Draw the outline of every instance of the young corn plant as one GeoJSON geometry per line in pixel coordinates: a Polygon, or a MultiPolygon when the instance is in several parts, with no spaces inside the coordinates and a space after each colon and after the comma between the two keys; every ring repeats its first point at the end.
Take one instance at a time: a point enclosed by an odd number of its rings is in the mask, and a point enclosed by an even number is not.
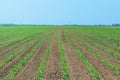
{"type": "Polygon", "coordinates": [[[61,36],[60,34],[58,41],[59,42],[60,54],[61,63],[62,63],[63,74],[65,78],[65,80],[70,80],[69,72],[69,68],[67,64],[65,52],[63,47],[62,42],[61,36]]]}
{"type": "MultiPolygon", "coordinates": [[[[22,47],[23,48],[19,50],[8,56],[3,59],[1,64],[0,65],[0,69],[6,64],[10,61],[12,60],[17,56],[23,52],[26,48],[32,44],[35,40],[33,40],[33,41],[26,45],[22,47]]],[[[26,40],[25,39],[25,41],[26,41],[26,40]]]]}
{"type": "Polygon", "coordinates": [[[40,41],[37,45],[35,45],[34,49],[31,50],[29,54],[27,54],[24,58],[20,60],[18,64],[13,66],[10,70],[10,75],[4,78],[6,79],[3,80],[14,80],[14,79],[16,75],[26,64],[30,59],[35,52],[44,41],[44,39],[45,41],[48,36],[45,37],[41,40],[40,41]]]}
{"type": "MultiPolygon", "coordinates": [[[[40,64],[39,71],[38,71],[38,75],[35,80],[42,80],[44,76],[45,70],[46,69],[46,65],[48,60],[48,56],[49,56],[51,50],[51,46],[52,46],[53,39],[50,41],[50,45],[47,47],[47,49],[46,49],[46,55],[44,56],[42,63],[40,64]]],[[[54,38],[54,37],[53,37],[54,38]]]]}
{"type": "MultiPolygon", "coordinates": [[[[72,41],[66,36],[65,37],[68,42],[71,46],[76,52],[79,55],[80,58],[87,67],[93,77],[97,80],[100,80],[100,77],[97,71],[95,70],[95,68],[89,63],[89,61],[86,59],[86,57],[81,53],[80,50],[72,43],[72,41]]],[[[66,35],[66,34],[65,34],[66,35]]]]}
{"type": "MultiPolygon", "coordinates": [[[[91,39],[86,39],[86,43],[87,42],[92,45],[101,50],[105,52],[109,55],[112,56],[117,59],[120,60],[120,56],[110,51],[105,49],[105,48],[102,47],[97,45],[98,44],[94,44],[96,43],[90,40],[91,39]]],[[[75,37],[78,42],[81,38],[80,38],[74,35],[74,37],[75,37]]],[[[83,40],[84,40],[84,39],[83,38],[83,40]]]]}
{"type": "MultiPolygon", "coordinates": [[[[0,68],[1,70],[3,66],[13,59],[22,52],[29,46],[27,45],[23,47],[21,47],[23,48],[14,53],[8,56],[3,59],[1,65],[0,63],[0,68]]],[[[29,45],[30,45],[30,44],[29,43],[29,45]]]]}
{"type": "Polygon", "coordinates": [[[82,45],[87,49],[93,53],[91,54],[93,54],[101,60],[111,69],[120,74],[120,68],[118,68],[114,65],[110,63],[110,61],[101,56],[98,52],[89,47],[85,44],[81,43],[79,40],[75,40],[77,43],[82,45]]]}

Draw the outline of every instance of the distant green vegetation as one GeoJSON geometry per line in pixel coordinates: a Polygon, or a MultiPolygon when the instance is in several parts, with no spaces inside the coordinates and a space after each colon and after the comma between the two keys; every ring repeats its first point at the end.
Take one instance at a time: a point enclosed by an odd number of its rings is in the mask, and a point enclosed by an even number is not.
{"type": "MultiPolygon", "coordinates": [[[[106,65],[103,66],[105,66],[112,71],[117,74],[120,75],[120,66],[115,64],[119,64],[120,58],[120,28],[116,27],[97,27],[93,26],[89,27],[85,26],[86,27],[78,26],[4,26],[0,26],[0,74],[1,76],[1,72],[6,72],[5,74],[8,75],[3,77],[0,76],[0,80],[14,80],[19,72],[24,69],[24,68],[31,58],[33,58],[33,55],[37,56],[35,53],[47,39],[49,43],[46,44],[45,52],[44,55],[41,55],[41,60],[42,59],[38,66],[39,67],[36,72],[37,76],[36,74],[35,80],[43,80],[44,76],[46,73],[46,68],[49,66],[53,66],[49,64],[47,65],[48,60],[51,53],[52,52],[53,44],[56,35],[57,37],[58,43],[54,43],[58,45],[58,49],[59,47],[58,53],[55,50],[56,54],[60,54],[60,55],[61,71],[63,75],[65,80],[70,80],[71,78],[72,72],[76,71],[70,66],[68,66],[68,61],[70,57],[71,56],[65,55],[68,53],[64,51],[68,48],[64,48],[63,45],[63,36],[68,44],[72,49],[81,61],[89,72],[91,77],[92,77],[96,80],[101,80],[103,75],[101,71],[97,68],[99,63],[96,62],[100,62],[106,65]],[[113,58],[105,57],[98,51],[101,51],[113,58]],[[92,59],[90,58],[95,58],[95,63],[97,64],[92,64],[92,59]],[[91,56],[92,54],[92,57],[87,57],[89,52],[91,56]],[[88,54],[87,52],[82,50],[83,49],[88,50],[88,54]],[[117,62],[111,61],[109,60],[113,59],[117,62]],[[4,67],[6,70],[4,71],[4,67]]],[[[74,76],[77,76],[74,72],[74,76]]],[[[40,54],[42,53],[41,52],[37,52],[40,54]]],[[[72,65],[72,66],[76,66],[77,64],[76,65],[72,65]]],[[[31,61],[34,63],[35,59],[34,61],[31,61]]],[[[34,69],[34,65],[32,66],[34,69]]],[[[103,70],[106,68],[102,68],[103,70]]],[[[50,60],[53,61],[54,63],[54,60],[50,60]]],[[[48,75],[52,75],[52,72],[51,74],[48,75]]],[[[52,57],[49,58],[52,59],[52,57]]],[[[75,60],[74,58],[73,61],[75,60]]],[[[56,75],[52,76],[53,77],[56,75]]]]}

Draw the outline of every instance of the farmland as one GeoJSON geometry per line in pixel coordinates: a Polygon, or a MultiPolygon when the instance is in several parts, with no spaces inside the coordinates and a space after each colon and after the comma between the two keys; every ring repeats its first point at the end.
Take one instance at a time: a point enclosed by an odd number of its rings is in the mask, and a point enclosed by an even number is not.
{"type": "Polygon", "coordinates": [[[14,27],[0,27],[0,80],[120,80],[120,28],[116,27],[112,28],[108,27],[55,27],[50,27],[46,26],[42,27],[36,26],[21,26],[17,27],[13,26],[14,27]]]}

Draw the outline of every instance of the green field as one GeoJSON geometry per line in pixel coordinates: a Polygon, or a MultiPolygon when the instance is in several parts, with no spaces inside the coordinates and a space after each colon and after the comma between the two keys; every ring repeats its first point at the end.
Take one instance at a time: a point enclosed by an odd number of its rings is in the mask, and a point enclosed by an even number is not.
{"type": "Polygon", "coordinates": [[[0,80],[120,80],[120,28],[118,27],[100,27],[74,26],[1,26],[0,29],[0,80]]]}

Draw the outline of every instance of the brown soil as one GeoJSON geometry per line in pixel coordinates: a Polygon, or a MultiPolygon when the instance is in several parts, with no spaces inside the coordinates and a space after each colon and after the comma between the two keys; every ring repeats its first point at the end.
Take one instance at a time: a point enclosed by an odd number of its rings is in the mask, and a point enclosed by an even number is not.
{"type": "Polygon", "coordinates": [[[111,63],[119,68],[120,68],[120,60],[118,60],[104,52],[100,50],[89,44],[87,44],[88,46],[95,50],[103,57],[111,62],[111,63]]]}
{"type": "Polygon", "coordinates": [[[44,42],[42,44],[35,53],[26,65],[23,69],[19,72],[14,80],[35,80],[38,70],[39,66],[40,68],[40,63],[41,63],[43,59],[43,55],[44,56],[46,52],[46,48],[47,48],[50,42],[50,39],[52,38],[49,38],[44,42]]]}
{"type": "MultiPolygon", "coordinates": [[[[120,56],[120,52],[117,51],[113,49],[103,45],[96,42],[94,43],[103,48],[104,48],[109,51],[114,52],[112,53],[116,54],[120,56]]],[[[87,37],[90,37],[82,33],[79,34],[86,39],[90,39],[87,37]],[[83,34],[83,35],[82,36],[82,34],[83,34]]],[[[92,35],[91,37],[95,39],[94,35],[93,37],[92,35]]]]}
{"type": "Polygon", "coordinates": [[[15,39],[18,39],[16,38],[11,38],[13,37],[6,39],[2,41],[0,41],[0,45],[2,45],[6,43],[15,39]]]}
{"type": "Polygon", "coordinates": [[[0,55],[0,65],[4,59],[5,58],[10,55],[16,52],[18,51],[16,50],[19,50],[24,46],[28,44],[28,42],[25,43],[19,46],[13,50],[11,50],[11,51],[7,53],[2,55],[1,57],[0,55]]]}
{"type": "Polygon", "coordinates": [[[13,66],[19,62],[19,60],[21,60],[26,54],[30,52],[33,48],[39,41],[37,41],[29,47],[22,53],[16,57],[6,65],[0,70],[0,78],[2,78],[6,76],[7,76],[8,72],[9,74],[9,69],[13,66]]]}
{"type": "MultiPolygon", "coordinates": [[[[103,51],[95,47],[88,43],[84,41],[79,39],[79,41],[83,43],[84,44],[85,44],[89,47],[96,51],[103,57],[111,62],[111,63],[119,68],[120,68],[120,60],[118,60],[113,57],[109,55],[103,51]]],[[[100,45],[99,44],[99,46],[100,46],[100,45]]],[[[102,45],[102,47],[103,47],[103,46],[102,45]]]]}
{"type": "Polygon", "coordinates": [[[7,53],[7,49],[6,51],[5,49],[6,53],[2,53],[4,54],[0,56],[0,64],[4,58],[15,52],[20,49],[24,46],[28,44],[29,42],[34,40],[35,38],[36,37],[31,37],[29,41],[25,42],[24,43],[19,45],[12,50],[9,49],[7,53]]]}
{"type": "Polygon", "coordinates": [[[83,46],[79,45],[71,38],[70,38],[76,47],[78,47],[83,54],[85,55],[88,60],[95,68],[98,72],[101,78],[101,80],[120,80],[120,78],[119,74],[116,73],[112,70],[105,65],[107,64],[105,64],[95,56],[85,48],[83,46]]]}
{"type": "Polygon", "coordinates": [[[7,42],[17,39],[17,37],[10,36],[6,38],[5,38],[0,41],[0,45],[5,44],[7,42]]]}
{"type": "MultiPolygon", "coordinates": [[[[102,56],[111,62],[111,63],[119,68],[120,68],[120,60],[118,60],[113,57],[109,55],[105,52],[93,46],[87,42],[84,41],[79,39],[79,41],[87,45],[98,52],[98,54],[99,52],[101,56],[102,56]]],[[[112,53],[116,54],[120,56],[120,53],[119,52],[107,47],[100,44],[96,43],[97,45],[104,48],[109,51],[114,52],[112,53]]],[[[84,38],[88,39],[90,39],[85,36],[84,38]]],[[[82,37],[84,36],[82,35],[81,35],[82,37]]]]}
{"type": "Polygon", "coordinates": [[[8,44],[8,45],[1,48],[0,49],[0,50],[4,52],[6,48],[7,49],[12,48],[10,47],[18,44],[18,43],[22,41],[23,40],[17,40],[11,44],[8,44]]]}
{"type": "Polygon", "coordinates": [[[120,56],[120,52],[117,51],[111,48],[104,46],[100,44],[96,43],[98,46],[102,47],[111,52],[113,52],[113,53],[118,55],[119,56],[120,56]]]}
{"type": "Polygon", "coordinates": [[[58,44],[58,36],[56,36],[52,44],[52,46],[50,54],[48,58],[48,61],[46,66],[46,70],[44,75],[43,80],[64,80],[64,78],[62,72],[62,64],[59,62],[61,62],[60,59],[60,54],[58,44]]]}
{"type": "Polygon", "coordinates": [[[22,40],[19,40],[14,43],[4,47],[0,48],[0,53],[1,51],[0,55],[2,55],[7,53],[12,50],[10,49],[15,46],[20,46],[18,44],[22,41],[26,39],[32,39],[30,40],[35,39],[33,38],[39,35],[37,34],[32,36],[26,37],[22,40]]]}
{"type": "Polygon", "coordinates": [[[20,42],[21,41],[17,42],[13,43],[15,44],[10,45],[0,48],[1,53],[0,54],[1,55],[5,54],[5,53],[9,52],[10,48],[11,48],[19,44],[20,42]]]}
{"type": "MultiPolygon", "coordinates": [[[[116,54],[120,56],[120,52],[117,51],[113,49],[103,45],[99,43],[95,42],[98,46],[102,47],[109,51],[114,52],[112,53],[116,54]]],[[[92,36],[90,36],[93,38],[96,38],[92,36]]],[[[88,37],[87,39],[89,39],[88,37]]],[[[85,37],[86,37],[86,36],[85,35],[85,37]]]]}
{"type": "Polygon", "coordinates": [[[71,80],[94,80],[94,79],[91,75],[84,63],[81,61],[79,57],[75,52],[70,46],[66,40],[65,39],[64,34],[62,37],[63,42],[63,46],[65,50],[66,55],[66,59],[69,67],[70,77],[71,80]]]}
{"type": "Polygon", "coordinates": [[[7,53],[0,56],[0,58],[1,60],[8,56],[9,55],[15,52],[20,49],[24,46],[28,44],[30,42],[26,42],[18,46],[12,50],[7,53]]]}

